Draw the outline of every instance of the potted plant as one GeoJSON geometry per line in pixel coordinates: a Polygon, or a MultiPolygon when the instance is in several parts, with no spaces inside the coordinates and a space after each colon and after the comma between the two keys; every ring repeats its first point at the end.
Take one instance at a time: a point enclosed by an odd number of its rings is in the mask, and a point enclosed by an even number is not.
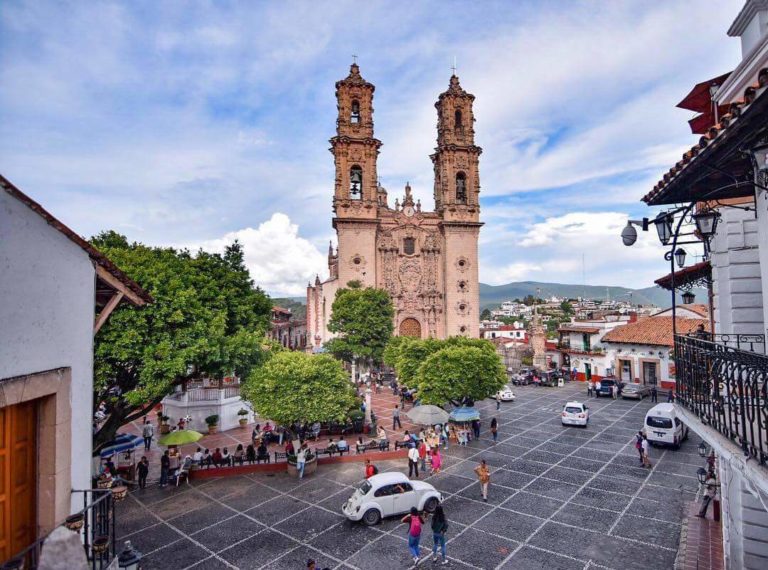
{"type": "Polygon", "coordinates": [[[160,433],[165,434],[170,433],[170,427],[169,423],[170,417],[162,414],[159,416],[160,420],[160,433]]]}
{"type": "Polygon", "coordinates": [[[212,434],[216,433],[218,428],[219,416],[216,414],[208,416],[204,419],[208,427],[208,434],[212,434]]]}
{"type": "Polygon", "coordinates": [[[241,428],[245,428],[248,422],[248,412],[246,409],[242,408],[236,413],[239,417],[239,424],[241,428]]]}

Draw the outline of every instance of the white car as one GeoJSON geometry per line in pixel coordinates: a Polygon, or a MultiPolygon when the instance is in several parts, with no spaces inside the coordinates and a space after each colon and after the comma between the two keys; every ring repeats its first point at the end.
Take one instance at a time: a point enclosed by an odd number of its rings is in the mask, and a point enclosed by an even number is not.
{"type": "Polygon", "coordinates": [[[587,406],[580,402],[573,401],[565,404],[561,414],[561,419],[562,425],[571,425],[587,427],[589,419],[589,410],[587,406]]]}
{"type": "Polygon", "coordinates": [[[497,397],[502,401],[515,401],[515,394],[509,386],[505,386],[501,390],[497,392],[497,397]]]}
{"type": "Polygon", "coordinates": [[[433,512],[443,499],[442,494],[429,484],[421,481],[411,481],[405,474],[397,472],[389,472],[375,475],[360,483],[351,497],[342,507],[343,514],[349,519],[355,521],[361,521],[370,526],[377,524],[384,517],[408,513],[412,507],[416,507],[419,511],[433,512]]]}

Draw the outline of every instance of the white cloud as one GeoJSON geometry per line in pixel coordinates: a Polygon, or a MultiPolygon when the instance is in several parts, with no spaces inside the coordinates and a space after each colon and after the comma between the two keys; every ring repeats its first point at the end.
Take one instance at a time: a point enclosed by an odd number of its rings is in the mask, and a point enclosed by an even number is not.
{"type": "Polygon", "coordinates": [[[223,252],[225,247],[237,240],[243,245],[246,264],[255,283],[274,296],[303,296],[306,292],[306,284],[317,274],[327,273],[327,259],[307,240],[299,236],[299,226],[291,222],[288,216],[282,213],[274,213],[272,217],[255,228],[250,227],[228,233],[220,238],[186,246],[193,250],[199,248],[213,252],[223,252]]]}

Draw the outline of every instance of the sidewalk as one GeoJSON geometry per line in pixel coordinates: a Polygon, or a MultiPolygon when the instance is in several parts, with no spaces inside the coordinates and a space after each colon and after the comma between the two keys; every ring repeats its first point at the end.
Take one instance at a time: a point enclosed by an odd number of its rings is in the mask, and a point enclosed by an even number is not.
{"type": "Polygon", "coordinates": [[[700,518],[696,516],[700,508],[700,502],[693,502],[688,505],[681,535],[678,561],[675,566],[676,570],[724,570],[723,541],[721,523],[712,519],[714,508],[710,507],[707,518],[700,518]]]}

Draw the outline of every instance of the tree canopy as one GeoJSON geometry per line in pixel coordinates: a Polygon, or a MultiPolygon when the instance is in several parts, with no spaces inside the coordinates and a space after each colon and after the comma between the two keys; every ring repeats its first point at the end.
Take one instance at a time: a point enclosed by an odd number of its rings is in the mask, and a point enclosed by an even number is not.
{"type": "Polygon", "coordinates": [[[194,255],[187,251],[147,246],[128,242],[126,238],[114,232],[104,232],[90,241],[153,296],[154,302],[143,307],[120,305],[96,336],[94,353],[95,391],[94,405],[106,400],[109,415],[95,435],[95,448],[112,439],[120,426],[146,413],[183,381],[203,376],[219,377],[234,373],[243,377],[265,360],[268,344],[265,338],[271,305],[268,296],[254,286],[243,260],[242,246],[235,241],[223,254],[212,254],[201,251],[194,255]]]}
{"type": "Polygon", "coordinates": [[[491,320],[492,318],[492,314],[490,309],[486,308],[481,312],[480,320],[483,321],[491,320]]]}
{"type": "Polygon", "coordinates": [[[243,396],[261,417],[273,420],[288,428],[295,422],[315,422],[344,421],[355,404],[355,393],[341,362],[328,355],[310,355],[305,353],[284,351],[274,354],[262,367],[255,369],[247,379],[242,389],[243,396]]]}
{"type": "Polygon", "coordinates": [[[350,281],[350,288],[338,289],[332,308],[332,315],[327,329],[339,335],[326,343],[326,349],[336,357],[347,362],[359,360],[373,364],[381,363],[384,350],[393,332],[394,309],[388,293],[381,289],[363,288],[350,281]]]}

